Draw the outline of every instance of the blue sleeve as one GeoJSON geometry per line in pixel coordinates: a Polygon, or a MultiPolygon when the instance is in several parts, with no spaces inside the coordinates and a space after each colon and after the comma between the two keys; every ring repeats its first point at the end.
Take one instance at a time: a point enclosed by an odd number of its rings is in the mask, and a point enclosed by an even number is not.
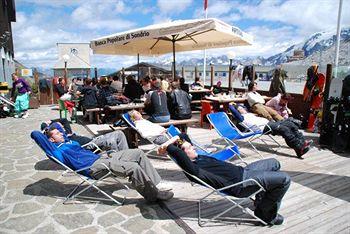
{"type": "Polygon", "coordinates": [[[244,118],[240,113],[233,105],[229,105],[229,108],[234,117],[240,122],[243,122],[244,120],[244,118]]]}

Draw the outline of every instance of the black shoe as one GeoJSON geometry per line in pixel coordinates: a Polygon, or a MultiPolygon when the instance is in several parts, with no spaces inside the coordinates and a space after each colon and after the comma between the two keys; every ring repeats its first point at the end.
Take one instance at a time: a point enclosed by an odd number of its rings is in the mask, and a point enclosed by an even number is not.
{"type": "Polygon", "coordinates": [[[158,200],[165,201],[170,200],[174,195],[174,193],[170,191],[158,191],[157,196],[156,196],[158,200]]]}
{"type": "Polygon", "coordinates": [[[284,217],[282,215],[278,214],[277,215],[273,220],[269,221],[265,218],[259,208],[256,208],[254,212],[254,215],[261,219],[262,220],[266,223],[268,224],[266,225],[279,225],[283,223],[284,219],[284,217]]]}
{"type": "Polygon", "coordinates": [[[276,218],[272,220],[272,221],[267,224],[271,225],[281,225],[284,221],[284,217],[282,215],[278,214],[277,214],[276,218]]]}
{"type": "Polygon", "coordinates": [[[298,158],[300,158],[309,151],[311,147],[310,145],[311,145],[313,141],[312,140],[310,141],[305,141],[304,146],[303,144],[302,148],[298,149],[295,149],[295,151],[297,155],[298,158]]]}

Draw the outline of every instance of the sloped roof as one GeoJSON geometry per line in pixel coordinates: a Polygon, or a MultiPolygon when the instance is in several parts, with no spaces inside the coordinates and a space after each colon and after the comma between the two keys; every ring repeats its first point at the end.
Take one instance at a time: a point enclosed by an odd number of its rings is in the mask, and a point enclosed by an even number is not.
{"type": "MultiPolygon", "coordinates": [[[[158,70],[165,74],[171,74],[171,71],[158,66],[156,66],[152,64],[144,62],[139,63],[139,69],[146,68],[150,68],[158,70]]],[[[135,64],[129,67],[125,68],[124,67],[124,71],[138,71],[138,64],[135,64]]],[[[109,74],[109,76],[112,76],[117,74],[122,71],[120,70],[117,71],[113,73],[109,74]]]]}

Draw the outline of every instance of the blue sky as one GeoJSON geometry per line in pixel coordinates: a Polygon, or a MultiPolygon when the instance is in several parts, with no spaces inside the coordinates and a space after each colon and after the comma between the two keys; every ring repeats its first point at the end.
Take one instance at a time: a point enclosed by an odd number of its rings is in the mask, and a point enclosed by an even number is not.
{"type": "MultiPolygon", "coordinates": [[[[152,24],[181,19],[204,18],[203,5],[203,0],[16,0],[17,22],[13,23],[13,31],[15,47],[15,56],[17,60],[30,67],[44,67],[49,68],[53,66],[57,60],[57,42],[88,42],[95,38],[119,32],[152,24]]],[[[339,0],[248,0],[244,1],[224,0],[208,0],[208,17],[215,17],[240,28],[254,37],[254,44],[250,46],[208,50],[206,55],[213,56],[227,54],[227,51],[234,51],[237,56],[262,56],[267,57],[284,50],[293,44],[301,42],[314,33],[322,31],[336,31],[336,25],[339,0]]],[[[98,67],[118,68],[132,64],[136,61],[135,57],[129,56],[110,56],[92,55],[91,60],[91,66],[98,67]]],[[[342,26],[350,26],[350,0],[343,0],[342,26]]],[[[200,57],[204,54],[201,50],[177,54],[177,61],[190,57],[200,57]]],[[[159,58],[140,58],[144,61],[151,61],[157,59],[170,59],[170,55],[166,55],[159,58]]]]}

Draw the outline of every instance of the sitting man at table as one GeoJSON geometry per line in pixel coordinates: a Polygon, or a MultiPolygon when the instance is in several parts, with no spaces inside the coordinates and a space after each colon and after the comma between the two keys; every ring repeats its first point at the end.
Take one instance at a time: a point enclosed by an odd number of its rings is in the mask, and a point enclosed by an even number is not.
{"type": "Polygon", "coordinates": [[[82,98],[81,103],[83,108],[88,109],[98,108],[98,103],[97,88],[94,86],[92,86],[92,79],[88,78],[84,81],[85,85],[80,87],[78,87],[76,94],[79,98],[82,94],[82,98]]]}
{"type": "Polygon", "coordinates": [[[218,81],[216,85],[211,87],[211,88],[210,90],[212,95],[220,94],[224,92],[223,91],[222,86],[221,88],[222,82],[220,81],[218,81]]]}
{"type": "Polygon", "coordinates": [[[144,77],[141,81],[142,87],[142,88],[145,94],[146,94],[152,89],[151,84],[151,80],[149,76],[144,77]]]}
{"type": "Polygon", "coordinates": [[[129,103],[130,101],[127,97],[121,94],[118,94],[116,90],[110,86],[107,79],[106,78],[102,78],[100,81],[100,88],[98,92],[98,94],[100,105],[101,106],[103,107],[107,105],[108,106],[114,106],[116,105],[129,103]]]}
{"type": "Polygon", "coordinates": [[[235,118],[240,122],[241,122],[249,128],[253,130],[257,128],[263,132],[267,132],[273,135],[279,135],[283,137],[287,145],[293,149],[296,153],[297,157],[300,158],[309,151],[313,140],[307,141],[299,130],[300,125],[300,121],[292,118],[284,119],[280,121],[270,121],[265,118],[259,117],[252,113],[247,112],[243,106],[239,105],[234,106],[230,104],[229,108],[235,118]]]}
{"type": "Polygon", "coordinates": [[[288,102],[291,100],[292,100],[292,96],[288,93],[283,94],[278,93],[276,96],[269,100],[266,104],[266,106],[270,107],[276,111],[280,115],[285,119],[288,119],[290,114],[292,114],[290,109],[287,106],[288,102]]]}
{"type": "Polygon", "coordinates": [[[180,89],[180,85],[179,82],[173,81],[171,85],[172,90],[169,96],[169,107],[171,118],[177,120],[185,119],[189,119],[192,117],[191,104],[191,99],[190,95],[183,90],[180,89]]]}
{"type": "Polygon", "coordinates": [[[180,89],[188,93],[189,93],[189,85],[185,83],[185,78],[181,77],[182,78],[179,78],[180,85],[180,89]]]}
{"type": "Polygon", "coordinates": [[[264,105],[265,101],[263,97],[257,92],[257,84],[254,80],[253,82],[249,83],[248,87],[247,100],[252,112],[258,114],[258,115],[267,119],[271,121],[272,120],[277,120],[275,121],[283,120],[283,117],[280,115],[273,109],[269,107],[264,105]]]}
{"type": "Polygon", "coordinates": [[[170,115],[167,104],[167,97],[166,92],[161,90],[161,82],[159,79],[153,83],[155,90],[150,91],[147,95],[146,93],[145,109],[146,113],[150,115],[149,121],[159,123],[168,122],[170,119],[170,115]]]}
{"type": "Polygon", "coordinates": [[[204,86],[201,81],[200,78],[201,77],[195,77],[195,79],[194,83],[191,84],[191,89],[196,89],[194,90],[203,89],[204,87],[204,86]]]}
{"type": "MultiPolygon", "coordinates": [[[[69,121],[66,119],[55,119],[41,123],[41,130],[46,130],[52,127],[58,129],[63,135],[65,141],[74,141],[78,142],[82,146],[89,143],[93,143],[103,150],[112,150],[119,151],[124,150],[129,148],[126,138],[123,132],[119,130],[115,131],[105,134],[92,138],[76,134],[72,130],[69,121]]],[[[96,148],[91,144],[86,148],[92,151],[96,148]]]]}
{"type": "MultiPolygon", "coordinates": [[[[214,158],[197,154],[188,137],[184,137],[184,139],[179,139],[179,135],[172,138],[157,149],[160,154],[166,151],[174,158],[181,168],[202,180],[217,189],[222,188],[249,179],[254,179],[266,190],[256,195],[254,214],[261,219],[270,225],[279,225],[283,223],[284,219],[278,212],[282,199],[290,186],[291,180],[288,174],[280,171],[280,163],[275,159],[271,158],[257,161],[250,164],[245,167],[238,166],[229,162],[218,160],[214,158]]],[[[230,194],[236,197],[245,197],[260,188],[253,182],[246,182],[239,186],[225,190],[225,194],[230,194]]]]}
{"type": "Polygon", "coordinates": [[[124,95],[128,98],[132,100],[136,99],[140,99],[144,92],[140,84],[135,80],[134,76],[130,75],[126,77],[127,80],[127,84],[125,86],[124,91],[124,95]]]}
{"type": "Polygon", "coordinates": [[[171,199],[174,195],[169,188],[164,188],[164,183],[161,183],[161,178],[151,163],[142,150],[138,149],[128,149],[109,153],[108,155],[102,154],[101,155],[95,154],[83,148],[76,141],[70,141],[66,142],[61,132],[54,127],[50,127],[45,133],[49,140],[56,145],[59,151],[64,152],[62,161],[73,170],[77,170],[90,167],[90,171],[88,173],[94,178],[99,178],[106,173],[105,167],[100,164],[106,165],[110,170],[118,175],[128,177],[134,187],[147,201],[152,202],[171,199]]]}

